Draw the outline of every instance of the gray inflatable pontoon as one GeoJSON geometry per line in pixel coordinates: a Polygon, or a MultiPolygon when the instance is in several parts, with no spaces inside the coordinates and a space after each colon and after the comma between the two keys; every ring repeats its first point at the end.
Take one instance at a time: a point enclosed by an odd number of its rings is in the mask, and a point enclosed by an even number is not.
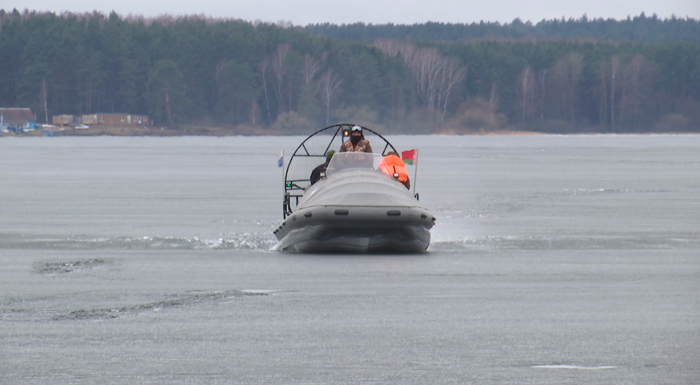
{"type": "MultiPolygon", "coordinates": [[[[379,252],[413,253],[426,251],[430,242],[430,230],[436,221],[433,215],[420,205],[418,199],[401,183],[376,168],[385,152],[393,151],[393,146],[387,142],[382,153],[338,153],[333,156],[322,179],[315,184],[301,187],[302,180],[285,178],[285,221],[273,232],[279,241],[272,250],[303,252],[339,252],[368,253],[379,252]],[[296,206],[292,212],[292,202],[296,206]]],[[[308,146],[302,143],[302,155],[309,156],[308,146]]],[[[372,145],[382,141],[372,137],[372,145]]],[[[293,155],[287,170],[287,175],[294,159],[293,155]]],[[[339,132],[343,125],[329,127],[338,127],[339,132]]],[[[365,128],[365,134],[372,132],[365,128]]],[[[329,149],[329,144],[321,155],[329,149]]]]}

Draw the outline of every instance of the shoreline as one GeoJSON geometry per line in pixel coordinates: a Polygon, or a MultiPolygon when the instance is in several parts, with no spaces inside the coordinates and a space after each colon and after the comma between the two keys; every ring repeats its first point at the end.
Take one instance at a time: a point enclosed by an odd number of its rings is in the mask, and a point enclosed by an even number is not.
{"type": "MultiPolygon", "coordinates": [[[[124,126],[99,126],[86,129],[79,129],[54,127],[40,128],[20,134],[10,133],[0,133],[0,136],[9,137],[59,137],[63,136],[80,137],[109,136],[136,137],[166,137],[189,136],[213,136],[217,137],[234,136],[303,136],[308,134],[301,132],[288,132],[273,130],[264,130],[258,127],[249,127],[245,126],[233,128],[215,127],[204,127],[190,126],[176,129],[164,128],[151,128],[124,126]]],[[[640,132],[636,133],[624,132],[603,132],[552,133],[532,131],[504,130],[490,131],[476,130],[457,133],[453,130],[445,130],[441,132],[420,134],[386,133],[392,135],[403,135],[418,136],[422,135],[447,136],[544,136],[548,135],[559,136],[594,135],[698,135],[700,132],[640,132]]]]}

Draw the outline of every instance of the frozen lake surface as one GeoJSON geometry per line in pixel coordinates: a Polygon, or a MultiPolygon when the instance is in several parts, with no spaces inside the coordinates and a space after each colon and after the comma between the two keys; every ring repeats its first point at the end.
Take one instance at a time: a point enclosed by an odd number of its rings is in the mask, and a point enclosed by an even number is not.
{"type": "Polygon", "coordinates": [[[386,384],[700,384],[700,136],[653,135],[635,136],[386,137],[400,150],[420,148],[417,188],[423,204],[438,218],[429,252],[417,255],[305,255],[270,252],[275,240],[271,232],[281,223],[282,175],[275,161],[280,148],[291,154],[303,137],[57,138],[0,138],[0,384],[231,384],[386,384]]]}

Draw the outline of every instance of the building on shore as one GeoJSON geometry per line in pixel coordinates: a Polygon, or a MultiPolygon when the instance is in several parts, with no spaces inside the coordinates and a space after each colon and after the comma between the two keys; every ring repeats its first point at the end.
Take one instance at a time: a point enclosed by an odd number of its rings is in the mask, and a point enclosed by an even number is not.
{"type": "Polygon", "coordinates": [[[32,111],[28,108],[0,108],[0,132],[17,132],[30,131],[36,129],[36,118],[32,111]]]}
{"type": "MultiPolygon", "coordinates": [[[[95,114],[73,115],[64,114],[62,115],[56,115],[52,117],[53,124],[59,126],[70,126],[79,127],[83,125],[89,126],[98,125],[121,126],[139,126],[148,127],[152,125],[151,118],[147,115],[120,113],[93,113],[95,114]]],[[[84,126],[80,128],[88,128],[84,126]]]]}
{"type": "Polygon", "coordinates": [[[52,122],[54,125],[63,127],[64,126],[71,126],[73,125],[75,120],[73,115],[67,115],[63,114],[65,115],[57,115],[52,117],[52,122]]]}
{"type": "Polygon", "coordinates": [[[122,125],[139,126],[144,126],[146,127],[151,126],[151,121],[149,116],[145,115],[118,113],[97,113],[93,114],[82,115],[81,119],[81,123],[87,125],[109,125],[118,126],[122,125]]]}

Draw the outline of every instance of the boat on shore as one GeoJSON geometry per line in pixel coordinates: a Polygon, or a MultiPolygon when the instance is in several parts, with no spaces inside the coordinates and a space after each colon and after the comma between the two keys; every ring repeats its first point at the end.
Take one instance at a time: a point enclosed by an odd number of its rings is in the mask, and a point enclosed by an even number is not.
{"type": "Polygon", "coordinates": [[[320,178],[316,183],[311,183],[311,172],[320,161],[324,160],[330,151],[341,147],[348,138],[353,124],[338,124],[318,131],[305,139],[290,158],[285,171],[283,209],[284,222],[273,232],[278,240],[273,250],[315,253],[328,252],[374,253],[414,253],[426,251],[430,243],[430,230],[435,223],[435,217],[419,203],[418,194],[411,191],[393,175],[380,171],[379,165],[384,157],[398,152],[385,138],[370,129],[362,127],[364,134],[374,148],[374,152],[338,152],[332,156],[320,178]]]}

